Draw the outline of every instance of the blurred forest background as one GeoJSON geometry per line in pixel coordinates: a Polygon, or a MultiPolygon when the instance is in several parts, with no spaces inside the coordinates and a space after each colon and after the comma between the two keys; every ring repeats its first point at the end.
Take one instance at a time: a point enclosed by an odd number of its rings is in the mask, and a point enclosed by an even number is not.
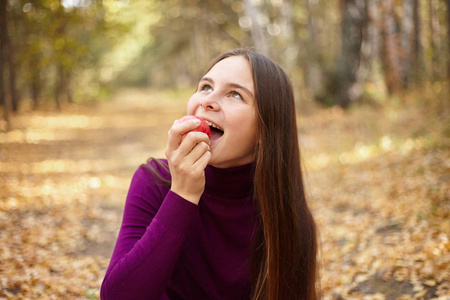
{"type": "Polygon", "coordinates": [[[449,43],[449,2],[443,0],[411,1],[389,0],[371,0],[335,1],[303,0],[189,1],[71,0],[6,0],[1,7],[1,47],[2,53],[0,97],[6,122],[10,111],[18,112],[22,102],[31,100],[36,109],[41,103],[52,101],[58,108],[62,103],[106,99],[117,87],[132,86],[162,88],[192,88],[211,59],[226,49],[242,46],[250,46],[278,61],[290,75],[303,98],[310,98],[328,105],[338,105],[345,107],[354,102],[365,100],[374,100],[431,83],[435,89],[441,89],[450,76],[449,43]]]}
{"type": "Polygon", "coordinates": [[[321,254],[323,299],[450,299],[450,128],[449,123],[450,43],[450,0],[242,0],[144,0],[5,0],[0,3],[0,207],[0,299],[98,299],[100,287],[117,235],[127,190],[134,170],[150,156],[163,157],[167,132],[174,120],[184,115],[186,102],[209,63],[219,52],[237,47],[249,47],[269,56],[281,65],[293,81],[298,106],[299,134],[308,180],[310,199],[321,233],[322,247],[321,254]]]}

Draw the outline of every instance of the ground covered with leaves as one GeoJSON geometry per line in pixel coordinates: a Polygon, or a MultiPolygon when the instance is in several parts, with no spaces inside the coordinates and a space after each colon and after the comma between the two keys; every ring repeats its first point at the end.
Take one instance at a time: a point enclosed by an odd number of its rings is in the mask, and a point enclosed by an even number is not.
{"type": "MultiPolygon", "coordinates": [[[[432,87],[425,87],[423,98],[407,95],[377,103],[362,104],[345,111],[338,108],[320,108],[310,103],[299,107],[299,132],[311,206],[317,219],[321,240],[321,286],[324,299],[450,299],[450,160],[449,143],[450,136],[448,103],[436,96],[432,87]]],[[[131,176],[138,166],[151,156],[162,157],[169,129],[173,121],[184,114],[186,94],[127,91],[117,95],[112,102],[92,105],[72,105],[64,107],[62,112],[46,109],[32,112],[26,109],[12,120],[12,131],[0,133],[0,299],[98,299],[101,282],[105,273],[120,225],[123,206],[131,176]]]]}

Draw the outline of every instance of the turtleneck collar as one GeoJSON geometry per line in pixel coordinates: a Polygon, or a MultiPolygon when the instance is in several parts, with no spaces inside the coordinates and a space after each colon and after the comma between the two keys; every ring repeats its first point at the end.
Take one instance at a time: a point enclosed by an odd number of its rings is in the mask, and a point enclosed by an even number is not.
{"type": "Polygon", "coordinates": [[[253,192],[254,163],[250,163],[245,165],[229,168],[218,168],[211,165],[208,165],[205,170],[206,183],[205,188],[205,193],[222,198],[230,199],[236,199],[251,196],[253,192]]]}

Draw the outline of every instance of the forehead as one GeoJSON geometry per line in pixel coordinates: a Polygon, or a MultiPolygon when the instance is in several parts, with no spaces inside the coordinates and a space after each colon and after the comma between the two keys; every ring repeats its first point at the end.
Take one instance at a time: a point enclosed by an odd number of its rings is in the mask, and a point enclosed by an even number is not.
{"type": "Polygon", "coordinates": [[[222,80],[228,83],[236,83],[244,86],[253,92],[253,81],[251,69],[250,64],[244,57],[240,56],[233,56],[224,59],[215,64],[205,76],[211,78],[215,81],[222,80]]]}

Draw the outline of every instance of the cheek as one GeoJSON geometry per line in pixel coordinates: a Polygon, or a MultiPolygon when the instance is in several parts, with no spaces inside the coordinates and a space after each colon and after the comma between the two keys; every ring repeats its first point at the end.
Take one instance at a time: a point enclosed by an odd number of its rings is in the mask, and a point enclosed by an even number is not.
{"type": "Polygon", "coordinates": [[[198,100],[195,94],[193,95],[192,95],[188,102],[187,107],[187,115],[194,115],[197,107],[198,107],[198,100]]]}
{"type": "Polygon", "coordinates": [[[236,120],[234,124],[236,124],[235,129],[234,127],[235,130],[242,140],[249,144],[253,144],[256,142],[257,138],[257,126],[256,117],[253,112],[249,111],[249,112],[245,114],[245,116],[240,118],[236,120]]]}

